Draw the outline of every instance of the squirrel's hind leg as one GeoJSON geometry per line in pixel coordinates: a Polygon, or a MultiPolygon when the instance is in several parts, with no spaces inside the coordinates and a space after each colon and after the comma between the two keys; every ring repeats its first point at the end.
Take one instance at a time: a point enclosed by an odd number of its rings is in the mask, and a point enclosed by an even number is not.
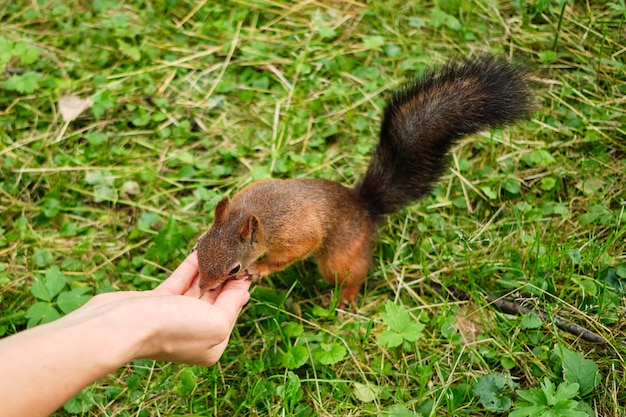
{"type": "Polygon", "coordinates": [[[370,261],[371,245],[369,236],[353,241],[335,250],[330,250],[327,248],[321,253],[316,254],[320,271],[327,282],[332,285],[338,285],[341,289],[340,301],[341,305],[350,304],[354,304],[357,296],[362,285],[368,274],[370,261]]]}
{"type": "Polygon", "coordinates": [[[367,276],[369,268],[369,257],[357,257],[350,259],[327,259],[325,263],[320,263],[319,267],[322,274],[327,282],[332,285],[337,285],[341,288],[340,299],[340,305],[354,304],[357,296],[363,283],[367,276]]]}

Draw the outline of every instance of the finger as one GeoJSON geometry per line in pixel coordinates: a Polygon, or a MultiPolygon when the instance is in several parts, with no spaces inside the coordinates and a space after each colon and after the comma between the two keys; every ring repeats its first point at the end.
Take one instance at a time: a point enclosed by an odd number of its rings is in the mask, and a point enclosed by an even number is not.
{"type": "MultiPolygon", "coordinates": [[[[214,304],[217,298],[223,290],[228,282],[246,281],[248,283],[242,286],[247,290],[250,286],[251,281],[248,279],[233,279],[222,283],[219,287],[209,290],[200,290],[199,298],[204,301],[211,303],[209,304],[214,304]]],[[[229,284],[231,285],[240,286],[240,284],[229,284]]]]}
{"type": "Polygon", "coordinates": [[[223,311],[230,316],[230,322],[233,325],[242,307],[246,304],[250,297],[250,295],[248,291],[251,284],[250,280],[232,280],[225,283],[222,287],[213,304],[217,308],[223,311]]]}
{"type": "Polygon", "coordinates": [[[194,279],[198,273],[198,265],[197,252],[195,251],[185,259],[171,275],[171,276],[159,285],[155,290],[159,292],[166,292],[174,294],[182,294],[189,289],[194,279]]]}
{"type": "Polygon", "coordinates": [[[200,290],[200,278],[199,274],[196,274],[194,278],[191,281],[187,289],[182,292],[182,295],[201,299],[201,296],[204,290],[200,290]]]}
{"type": "Polygon", "coordinates": [[[209,289],[203,290],[201,292],[199,298],[202,300],[207,302],[211,304],[214,304],[217,298],[221,292],[224,286],[224,284],[223,284],[219,287],[214,289],[208,290],[209,289]]]}
{"type": "Polygon", "coordinates": [[[200,281],[200,279],[199,274],[196,274],[189,287],[183,293],[183,295],[188,296],[195,298],[201,298],[201,297],[203,290],[201,290],[199,285],[200,281]]]}

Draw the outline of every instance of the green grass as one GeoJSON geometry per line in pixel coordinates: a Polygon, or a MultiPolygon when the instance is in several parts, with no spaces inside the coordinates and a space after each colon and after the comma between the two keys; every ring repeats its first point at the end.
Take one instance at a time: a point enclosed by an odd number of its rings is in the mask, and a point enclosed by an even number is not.
{"type": "Polygon", "coordinates": [[[537,111],[529,122],[465,139],[450,158],[450,168],[428,198],[391,217],[382,228],[368,283],[354,312],[325,309],[330,293],[312,262],[303,262],[256,284],[222,361],[212,369],[138,360],[86,389],[56,415],[120,416],[205,415],[435,416],[524,415],[528,398],[541,390],[560,399],[564,408],[587,415],[626,416],[626,355],[624,326],[626,270],[626,66],[626,9],[622,3],[441,1],[328,2],[242,1],[224,3],[175,0],[161,2],[98,0],[90,2],[41,0],[0,6],[0,101],[0,335],[8,335],[73,308],[87,296],[114,289],[151,289],[171,272],[211,221],[214,204],[254,180],[269,177],[322,177],[354,185],[365,168],[375,142],[386,91],[428,66],[471,51],[491,51],[523,61],[536,69],[540,88],[537,111]],[[606,345],[588,343],[534,316],[504,315],[486,300],[491,293],[563,318],[604,336],[606,345]],[[68,124],[60,117],[58,98],[70,94],[93,99],[93,107],[68,124]],[[56,287],[49,294],[41,291],[45,282],[56,287]],[[39,316],[30,308],[38,302],[42,305],[39,316]]]}

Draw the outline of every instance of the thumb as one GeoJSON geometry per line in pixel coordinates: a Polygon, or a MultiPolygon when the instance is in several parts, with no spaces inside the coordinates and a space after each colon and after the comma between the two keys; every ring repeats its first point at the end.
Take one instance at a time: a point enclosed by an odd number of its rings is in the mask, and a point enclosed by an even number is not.
{"type": "Polygon", "coordinates": [[[170,277],[161,283],[155,290],[162,292],[176,294],[182,294],[187,290],[188,290],[198,273],[198,266],[197,251],[192,252],[194,253],[189,254],[185,260],[177,268],[170,276],[170,277]]]}

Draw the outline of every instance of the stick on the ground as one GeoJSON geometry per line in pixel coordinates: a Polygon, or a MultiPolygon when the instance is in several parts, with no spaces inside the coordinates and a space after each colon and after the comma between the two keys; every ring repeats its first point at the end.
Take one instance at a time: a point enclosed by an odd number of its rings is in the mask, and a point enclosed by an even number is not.
{"type": "MultiPolygon", "coordinates": [[[[608,342],[600,335],[568,321],[556,315],[551,316],[539,309],[526,307],[519,304],[514,301],[509,300],[490,294],[485,297],[486,299],[504,313],[517,315],[522,314],[528,314],[533,313],[546,322],[554,321],[557,326],[569,333],[577,336],[586,341],[601,344],[605,344],[608,342]]],[[[456,298],[460,300],[469,300],[470,296],[466,293],[455,288],[448,288],[446,289],[456,298]]],[[[441,290],[442,286],[437,283],[431,282],[431,287],[441,290]]]]}
{"type": "Polygon", "coordinates": [[[510,314],[528,314],[533,313],[548,323],[552,319],[558,327],[587,341],[594,343],[604,344],[608,342],[601,336],[593,332],[555,315],[551,317],[546,313],[538,309],[526,307],[518,304],[516,302],[497,297],[491,294],[486,297],[488,301],[497,307],[503,312],[510,314]]]}

